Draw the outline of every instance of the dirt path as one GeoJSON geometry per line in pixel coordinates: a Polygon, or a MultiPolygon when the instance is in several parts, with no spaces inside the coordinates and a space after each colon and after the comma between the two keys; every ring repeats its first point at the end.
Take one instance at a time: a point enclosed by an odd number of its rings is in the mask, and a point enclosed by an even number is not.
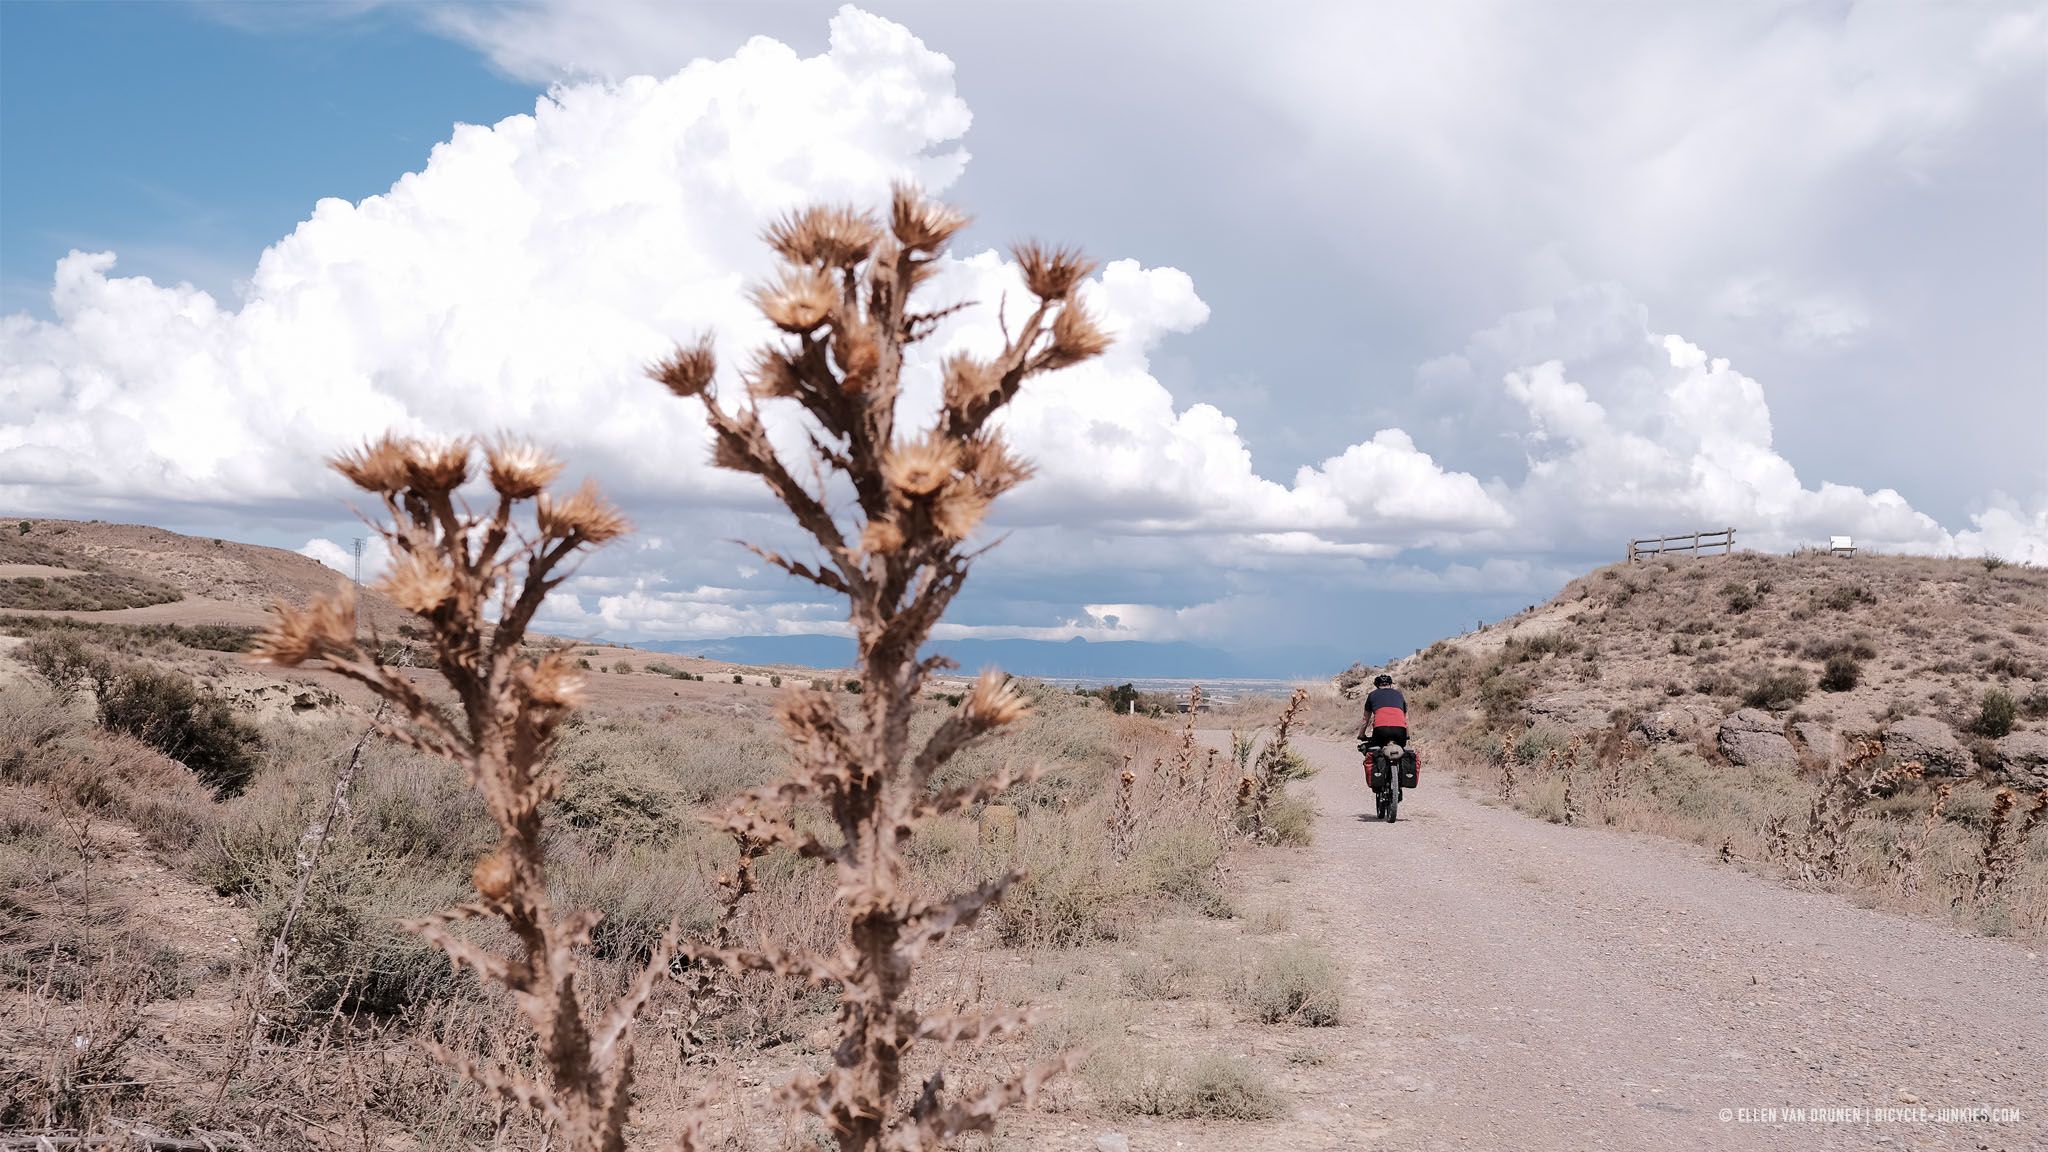
{"type": "Polygon", "coordinates": [[[2048,961],[2019,947],[1773,885],[1674,842],[1542,823],[1459,793],[1445,774],[1427,775],[1393,826],[1361,819],[1370,808],[1353,748],[1335,740],[1302,740],[1300,747],[1321,770],[1311,785],[1322,806],[1312,872],[1298,883],[1297,927],[1351,958],[1351,1020],[1332,1059],[1289,1079],[1300,1103],[1294,1116],[1266,1131],[1216,1136],[1215,1148],[1733,1149],[1894,1148],[2048,1148],[2048,961]],[[1757,1109],[2018,1108],[2019,1123],[1745,1119],[1757,1109]]]}

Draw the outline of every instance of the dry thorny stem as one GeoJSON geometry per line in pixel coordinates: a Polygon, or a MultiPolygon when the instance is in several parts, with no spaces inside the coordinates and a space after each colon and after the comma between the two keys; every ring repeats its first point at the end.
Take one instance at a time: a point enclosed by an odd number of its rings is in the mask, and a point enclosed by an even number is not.
{"type": "Polygon", "coordinates": [[[1978,867],[1966,893],[1956,896],[1955,903],[1961,904],[1966,896],[1972,902],[1981,904],[1996,897],[2024,853],[2031,834],[2048,812],[2048,789],[2038,793],[2021,820],[2017,829],[2012,829],[2012,815],[2017,796],[2012,788],[2000,788],[1994,796],[1981,846],[1978,867]]]}
{"type": "Polygon", "coordinates": [[[1072,251],[1024,244],[1013,251],[1033,302],[991,359],[958,352],[943,361],[941,405],[929,429],[898,428],[897,409],[906,348],[928,335],[958,307],[924,305],[915,298],[966,217],[907,188],[898,188],[884,220],[847,207],[812,207],[782,219],[765,236],[784,264],[778,279],[756,291],[754,302],[783,336],[757,351],[743,375],[749,401],[730,409],[713,385],[719,369],[710,338],[680,348],[650,373],[679,397],[701,400],[713,434],[715,465],[759,476],[820,552],[809,562],[756,548],[769,564],[847,599],[863,691],[851,716],[815,689],[792,689],[779,707],[794,765],[787,779],[753,793],[731,814],[732,825],[835,866],[847,936],[832,955],[777,949],[689,949],[691,959],[789,975],[841,990],[830,1070],[800,1076],[785,1089],[790,1102],[821,1116],[840,1149],[930,1148],[958,1133],[991,1130],[998,1110],[1028,1097],[1063,1062],[1032,1069],[966,1098],[948,1090],[941,1070],[903,1100],[904,1057],[922,1041],[941,1046],[997,1035],[1020,1024],[1019,1015],[925,1014],[906,998],[916,964],[927,949],[968,924],[1017,877],[1014,872],[945,900],[917,901],[906,884],[906,843],[923,820],[1000,796],[1015,780],[1007,774],[935,792],[934,775],[962,747],[1025,714],[1026,704],[999,674],[985,673],[965,700],[919,749],[909,746],[915,698],[930,675],[951,663],[919,652],[964,581],[973,555],[964,545],[995,499],[1028,476],[993,420],[1031,376],[1091,359],[1110,343],[1077,298],[1092,265],[1072,251]],[[809,436],[794,454],[771,443],[761,403],[794,400],[809,436]],[[829,840],[800,832],[792,814],[805,803],[823,806],[837,834],[829,840]]]}
{"type": "Polygon", "coordinates": [[[1292,727],[1300,711],[1307,704],[1308,694],[1306,688],[1295,688],[1277,723],[1274,735],[1259,754],[1248,776],[1240,781],[1238,793],[1243,805],[1242,819],[1248,836],[1254,839],[1264,839],[1267,832],[1265,821],[1272,800],[1281,790],[1295,763],[1289,744],[1292,727]]]}
{"type": "Polygon", "coordinates": [[[536,656],[524,644],[526,630],[547,594],[566,579],[578,555],[627,531],[626,522],[588,486],[566,495],[548,490],[561,465],[531,446],[503,440],[486,450],[488,482],[495,495],[488,512],[476,513],[456,493],[470,478],[475,445],[466,440],[438,444],[389,436],[334,461],[337,471],[382,502],[387,521],[377,525],[394,559],[379,589],[425,622],[435,668],[455,697],[456,712],[445,712],[406,675],[379,662],[376,637],[360,641],[350,589],[300,608],[282,607],[257,656],[284,667],[319,661],[393,705],[400,718],[379,728],[400,743],[460,765],[499,828],[499,844],[474,867],[475,900],[409,926],[488,982],[508,989],[533,1031],[544,1071],[533,1077],[508,1063],[444,1053],[442,1058],[499,1099],[524,1108],[552,1128],[562,1147],[580,1152],[621,1150],[632,1099],[632,1029],[655,981],[667,966],[674,928],[624,993],[602,1008],[588,1002],[578,953],[598,917],[589,911],[556,909],[547,892],[541,807],[556,793],[560,779],[545,763],[578,691],[577,679],[560,650],[536,656]],[[456,935],[456,923],[497,917],[518,943],[510,956],[494,954],[456,935]]]}
{"type": "Polygon", "coordinates": [[[1891,765],[1882,764],[1883,748],[1877,740],[1860,739],[1847,757],[1835,762],[1823,776],[1822,787],[1809,806],[1806,829],[1795,855],[1804,879],[1823,882],[1839,877],[1847,863],[1848,834],[1858,815],[1869,802],[1924,774],[1920,762],[1891,765]]]}
{"type": "Polygon", "coordinates": [[[1127,861],[1136,845],[1137,817],[1134,804],[1135,775],[1131,769],[1132,755],[1126,754],[1118,776],[1109,825],[1109,837],[1112,857],[1120,865],[1127,861]]]}

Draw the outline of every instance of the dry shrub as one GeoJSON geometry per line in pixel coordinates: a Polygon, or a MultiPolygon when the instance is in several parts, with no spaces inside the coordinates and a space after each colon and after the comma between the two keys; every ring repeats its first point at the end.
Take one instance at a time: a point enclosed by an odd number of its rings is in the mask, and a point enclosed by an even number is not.
{"type": "Polygon", "coordinates": [[[1326,950],[1304,942],[1296,942],[1239,967],[1225,984],[1226,997],[1256,1021],[1267,1024],[1288,1023],[1306,1027],[1328,1027],[1340,1023],[1344,984],[1343,970],[1326,950]]]}
{"type": "Polygon", "coordinates": [[[240,793],[255,770],[259,735],[238,718],[227,704],[199,689],[190,678],[177,671],[137,664],[95,683],[99,721],[104,728],[131,736],[187,766],[199,780],[223,797],[240,793]]]}
{"type": "Polygon", "coordinates": [[[906,435],[896,424],[904,348],[930,334],[950,307],[922,310],[914,297],[965,216],[899,187],[884,223],[851,208],[810,208],[772,226],[766,238],[784,262],[779,278],[754,293],[763,315],[785,335],[757,352],[745,379],[752,403],[730,412],[712,390],[718,366],[709,339],[680,349],[651,373],[678,396],[701,400],[714,436],[714,464],[760,477],[821,552],[813,562],[756,549],[765,561],[847,600],[857,650],[851,714],[816,689],[786,693],[779,709],[796,766],[784,782],[754,791],[730,821],[743,837],[772,841],[835,866],[847,933],[837,951],[700,949],[692,955],[740,970],[784,973],[841,989],[831,1070],[800,1075],[783,1090],[790,1104],[820,1117],[843,1152],[935,1147],[961,1133],[990,1130],[1000,1109],[1029,1098],[1064,1059],[1026,1070],[971,1096],[955,1096],[935,1070],[906,1104],[903,1059],[920,1045],[990,1038],[1016,1027],[1021,1017],[926,1013],[905,997],[925,950],[969,924],[1018,877],[1011,871],[949,897],[921,900],[910,889],[905,845],[930,818],[988,801],[1010,789],[1016,777],[1007,771],[933,792],[933,780],[955,753],[1029,711],[1020,693],[991,671],[913,752],[912,722],[920,690],[949,660],[918,654],[967,575],[971,556],[964,544],[994,500],[1029,475],[992,421],[1031,376],[1091,359],[1110,343],[1079,303],[1077,291],[1093,267],[1073,252],[1023,245],[1014,252],[1035,302],[991,360],[959,352],[943,364],[941,408],[928,431],[906,435]],[[758,403],[795,400],[813,434],[796,468],[770,440],[758,403]],[[798,809],[814,805],[829,817],[833,831],[821,837],[798,827],[798,809]],[[838,515],[825,502],[830,484],[843,484],[854,502],[838,515]]]}
{"type": "Polygon", "coordinates": [[[1188,1060],[1141,1066],[1125,1073],[1121,1092],[1114,1104],[1128,1113],[1166,1118],[1250,1121],[1275,1119],[1286,1112],[1284,1099],[1263,1073],[1247,1059],[1209,1051],[1188,1060]]]}

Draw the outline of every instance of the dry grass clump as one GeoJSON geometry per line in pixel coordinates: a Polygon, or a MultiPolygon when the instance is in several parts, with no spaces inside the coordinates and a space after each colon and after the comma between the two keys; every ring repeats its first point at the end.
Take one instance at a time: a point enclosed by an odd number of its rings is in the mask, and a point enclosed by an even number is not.
{"type": "Polygon", "coordinates": [[[1226,997],[1250,1018],[1264,1024],[1288,1023],[1306,1027],[1329,1027],[1341,1022],[1344,981],[1343,971],[1329,951],[1305,942],[1295,942],[1237,967],[1225,984],[1226,997]]]}
{"type": "Polygon", "coordinates": [[[944,898],[920,899],[910,891],[905,844],[931,819],[1000,797],[1018,778],[1006,771],[933,793],[931,783],[957,751],[1026,715],[1026,701],[1002,676],[986,672],[958,708],[913,750],[910,730],[918,696],[929,676],[950,663],[919,651],[966,578],[972,554],[964,545],[996,499],[1030,474],[991,422],[1031,376],[1091,359],[1110,343],[1078,301],[1078,287],[1094,267],[1072,251],[1023,245],[1014,252],[1035,304],[992,359],[957,353],[944,363],[941,407],[929,430],[905,434],[896,425],[904,349],[931,333],[952,306],[921,310],[915,297],[965,216],[900,187],[883,222],[851,208],[810,208],[771,227],[766,238],[784,262],[779,278],[754,293],[761,312],[785,337],[758,350],[745,377],[750,404],[730,412],[714,393],[717,362],[709,339],[681,348],[651,373],[677,396],[701,400],[713,432],[715,465],[759,476],[821,552],[814,562],[756,549],[767,562],[846,599],[856,641],[857,707],[847,716],[826,693],[801,688],[785,695],[780,712],[796,767],[784,782],[755,791],[731,816],[734,830],[833,864],[847,931],[837,951],[698,949],[692,956],[737,970],[791,975],[840,988],[832,1068],[800,1075],[782,1090],[790,1105],[818,1115],[844,1152],[879,1147],[930,1148],[964,1132],[989,1131],[999,1110],[1029,1097],[1065,1060],[1026,1070],[969,1096],[950,1093],[943,1070],[930,1073],[910,1101],[901,1100],[905,1057],[918,1047],[990,1038],[1016,1027],[1020,1016],[927,1012],[906,998],[917,963],[929,948],[968,924],[1019,878],[1013,871],[944,898]],[[797,468],[771,441],[758,404],[793,399],[812,432],[797,468]],[[824,811],[832,831],[820,834],[799,826],[798,810],[811,804],[824,811]],[[834,482],[852,493],[853,504],[837,515],[825,501],[834,482]]]}
{"type": "Polygon", "coordinates": [[[1167,1118],[1245,1121],[1270,1120],[1286,1114],[1284,1097],[1248,1059],[1208,1051],[1187,1060],[1175,1060],[1143,1066],[1125,1086],[1116,1104],[1129,1113],[1167,1118]]]}

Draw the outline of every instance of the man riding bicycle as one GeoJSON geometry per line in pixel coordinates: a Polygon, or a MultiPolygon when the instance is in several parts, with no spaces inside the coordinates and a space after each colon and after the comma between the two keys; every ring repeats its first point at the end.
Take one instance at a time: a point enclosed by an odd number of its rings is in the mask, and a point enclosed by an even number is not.
{"type": "Polygon", "coordinates": [[[1394,687],[1391,675],[1383,673],[1375,677],[1373,689],[1365,699],[1363,724],[1360,730],[1361,747],[1390,744],[1408,745],[1409,736],[1407,724],[1405,696],[1394,687]]]}

